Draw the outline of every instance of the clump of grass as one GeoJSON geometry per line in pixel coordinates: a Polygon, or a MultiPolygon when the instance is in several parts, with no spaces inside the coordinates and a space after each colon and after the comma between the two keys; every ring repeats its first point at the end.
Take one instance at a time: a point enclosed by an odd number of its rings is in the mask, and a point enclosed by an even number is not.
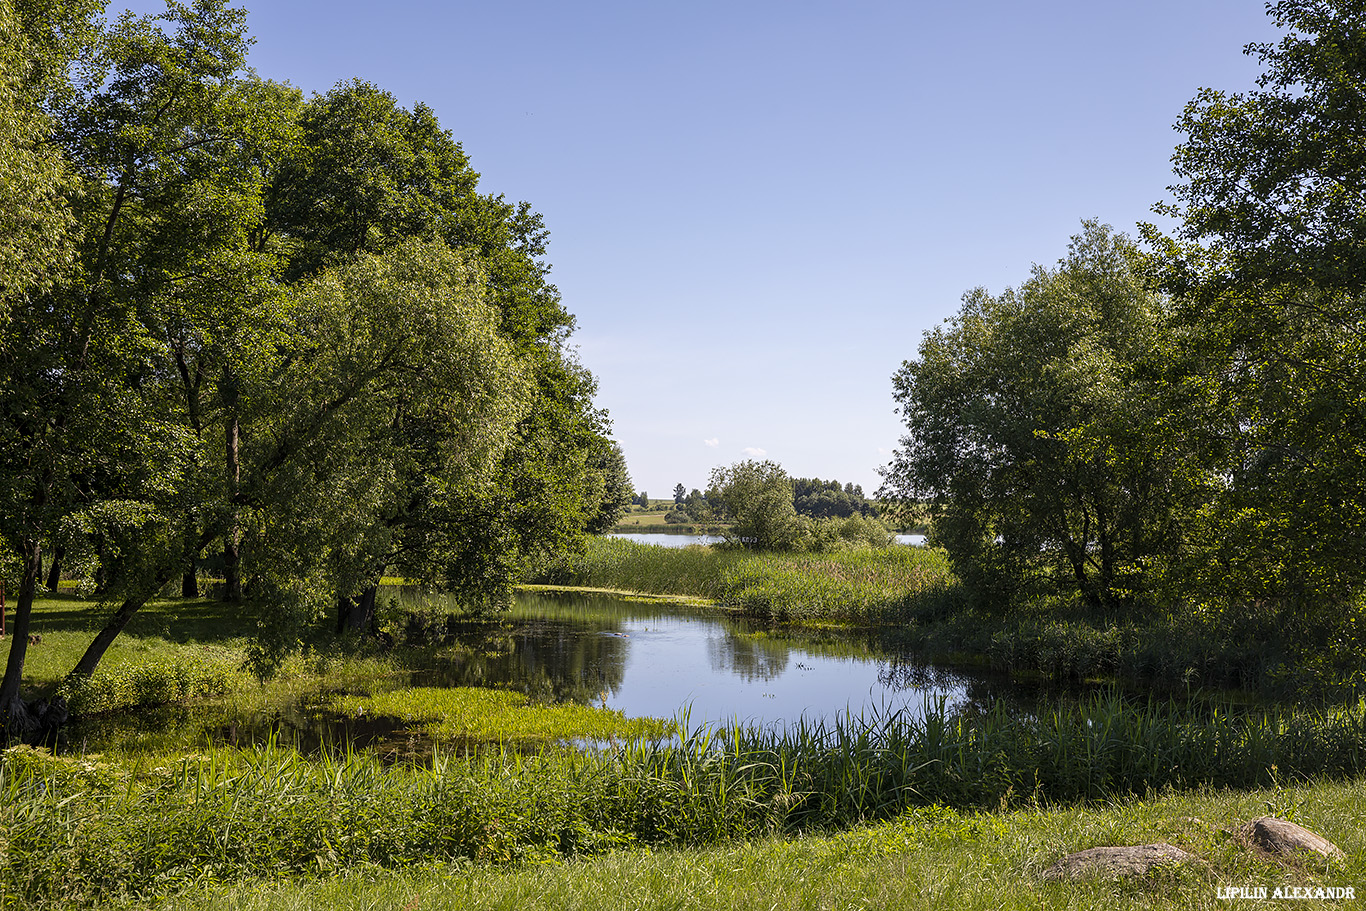
{"type": "Polygon", "coordinates": [[[701,546],[666,548],[614,538],[598,537],[589,540],[585,551],[543,571],[535,581],[548,583],[651,593],[688,595],[710,599],[715,596],[722,567],[737,562],[743,554],[701,546]]]}
{"type": "Polygon", "coordinates": [[[439,740],[512,744],[582,740],[628,740],[663,737],[672,726],[654,718],[628,718],[619,711],[573,703],[533,704],[522,693],[478,688],[444,688],[416,687],[369,695],[337,696],[330,704],[331,709],[352,717],[390,717],[401,721],[407,728],[421,730],[439,740]]]}
{"type": "Polygon", "coordinates": [[[239,675],[235,668],[224,663],[191,660],[172,662],[154,662],[120,665],[100,671],[89,677],[67,678],[58,688],[58,694],[66,700],[69,710],[77,716],[95,715],[124,710],[147,708],[205,697],[225,695],[239,675]]]}
{"type": "Polygon", "coordinates": [[[176,907],[185,911],[360,911],[377,908],[458,908],[468,911],[514,908],[625,908],[661,911],[682,906],[733,911],[812,908],[950,908],[972,911],[1097,908],[1194,909],[1235,906],[1216,901],[1216,886],[1245,884],[1342,886],[1366,882],[1366,833],[1358,822],[1366,813],[1366,790],[1359,781],[1297,789],[1306,813],[1301,822],[1341,845],[1348,857],[1325,867],[1283,867],[1246,851],[1219,830],[1262,813],[1266,792],[1193,791],[1104,806],[961,813],[940,807],[911,810],[891,821],[830,835],[748,840],[705,848],[624,850],[574,863],[510,869],[441,867],[357,876],[289,881],[250,880],[177,895],[176,907]],[[1054,883],[1040,880],[1039,871],[1066,853],[1102,844],[1141,844],[1161,841],[1179,844],[1207,862],[1134,880],[1054,883]]]}
{"type": "Polygon", "coordinates": [[[721,569],[717,599],[753,615],[784,621],[834,620],[888,621],[939,612],[950,597],[954,579],[945,554],[938,550],[898,546],[874,549],[859,549],[819,554],[744,554],[744,559],[721,569]]]}

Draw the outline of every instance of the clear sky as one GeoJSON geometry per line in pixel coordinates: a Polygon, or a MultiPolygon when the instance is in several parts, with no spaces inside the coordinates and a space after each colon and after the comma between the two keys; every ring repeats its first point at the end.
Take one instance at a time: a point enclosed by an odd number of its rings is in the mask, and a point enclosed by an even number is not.
{"type": "MultiPolygon", "coordinates": [[[[1083,218],[1095,217],[1131,234],[1171,181],[1172,125],[1199,87],[1251,89],[1259,69],[1241,47],[1278,35],[1258,0],[864,2],[507,0],[479,3],[331,0],[257,0],[249,5],[255,70],[315,93],[356,76],[390,91],[404,104],[429,103],[482,173],[481,189],[532,203],[549,228],[552,277],[579,326],[572,340],[600,383],[598,403],[609,410],[637,489],[667,497],[676,483],[703,488],[711,468],[749,457],[776,459],[792,474],[860,483],[870,495],[900,435],[889,379],[927,330],[955,313],[963,293],[976,285],[998,292],[1027,278],[1032,263],[1056,263],[1083,218]]],[[[138,0],[139,13],[164,8],[138,0]]]]}

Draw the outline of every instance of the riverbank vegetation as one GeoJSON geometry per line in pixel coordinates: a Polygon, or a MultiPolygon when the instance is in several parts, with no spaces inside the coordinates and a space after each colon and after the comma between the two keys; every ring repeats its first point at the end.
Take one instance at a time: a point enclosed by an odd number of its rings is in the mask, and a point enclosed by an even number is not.
{"type": "MultiPolygon", "coordinates": [[[[985,810],[1044,809],[1103,802],[1114,812],[1127,801],[1172,789],[1268,788],[1276,794],[1273,812],[1301,816],[1304,797],[1282,793],[1287,782],[1350,780],[1366,754],[1366,705],[1332,712],[1201,713],[1159,703],[1131,706],[1111,696],[1021,719],[1000,710],[972,717],[931,710],[923,719],[870,716],[772,729],[705,730],[586,754],[568,750],[440,754],[425,763],[384,766],[372,754],[326,754],[311,759],[271,743],[242,750],[211,746],[187,753],[144,753],[133,763],[94,755],[59,757],[28,747],[11,747],[0,762],[0,813],[7,835],[0,890],[35,907],[103,906],[113,899],[172,895],[183,888],[262,877],[323,877],[469,862],[538,864],[631,847],[705,847],[719,842],[826,832],[893,819],[916,830],[985,810]]],[[[1207,823],[1190,820],[1187,841],[1213,838],[1207,823]]],[[[978,824],[1001,826],[999,815],[978,824]]]]}
{"type": "Polygon", "coordinates": [[[177,896],[178,908],[210,911],[364,911],[374,908],[627,908],[660,911],[679,908],[681,894],[695,907],[731,911],[794,911],[816,907],[945,908],[986,911],[1056,908],[1215,909],[1229,906],[1216,898],[1218,886],[1267,885],[1269,894],[1279,886],[1342,886],[1363,882],[1366,845],[1358,822],[1366,806],[1358,781],[1235,792],[1210,790],[1156,795],[1142,801],[1062,808],[1035,807],[986,813],[930,808],[907,812],[893,821],[796,839],[757,838],[702,848],[633,848],[565,864],[523,866],[513,870],[439,867],[353,877],[204,885],[177,896]],[[1041,871],[1064,853],[1102,844],[1145,844],[1178,843],[1207,861],[1199,866],[1169,869],[1141,880],[1052,882],[1040,878],[1041,871]],[[1314,830],[1330,833],[1348,856],[1346,860],[1288,869],[1243,849],[1230,833],[1236,823],[1265,813],[1270,805],[1314,830]]]}
{"type": "Polygon", "coordinates": [[[1213,687],[1285,695],[1296,693],[1345,698],[1366,691],[1366,673],[1355,637],[1366,621],[1361,605],[1346,605],[1337,615],[1307,614],[1271,604],[1256,612],[1153,610],[1140,616],[1129,612],[1096,612],[1086,601],[1042,598],[1004,610],[980,607],[955,574],[949,556],[941,549],[903,546],[856,548],[828,553],[780,553],[709,547],[664,548],[622,540],[596,539],[579,555],[545,570],[537,580],[551,584],[700,597],[761,619],[784,623],[846,623],[882,626],[888,639],[930,661],[966,663],[1023,676],[1065,683],[1107,679],[1177,691],[1213,687]]]}
{"type": "Polygon", "coordinates": [[[1312,614],[1339,634],[1331,649],[1361,655],[1363,645],[1354,622],[1366,590],[1366,492],[1358,456],[1366,437],[1361,410],[1366,381],[1361,314],[1366,285],[1366,158],[1354,138],[1361,130],[1365,20],[1354,3],[1281,0],[1266,7],[1285,37],[1246,49],[1264,68],[1255,90],[1233,94],[1207,89],[1188,105],[1178,125],[1185,137],[1175,154],[1174,204],[1157,207],[1177,222],[1172,237],[1143,226],[1146,249],[1095,221],[1087,221],[1055,268],[1038,266],[1023,284],[996,294],[972,289],[955,316],[929,333],[894,377],[894,395],[907,432],[885,474],[883,497],[931,506],[933,529],[977,611],[1007,612],[1041,598],[1083,601],[1096,616],[1138,617],[1153,612],[1216,614],[1231,627],[1271,613],[1290,620],[1312,614]]]}
{"type": "Polygon", "coordinates": [[[11,746],[0,753],[0,905],[23,907],[349,902],[420,908],[427,897],[461,903],[601,895],[610,903],[676,906],[682,882],[735,907],[888,896],[937,905],[1211,904],[1216,882],[1360,883],[1366,740],[1366,496],[1362,302],[1366,294],[1361,11],[1350,3],[1282,0],[1269,8],[1288,37],[1253,50],[1267,70],[1254,93],[1202,92],[1181,120],[1175,237],[1145,229],[1147,247],[1089,220],[1062,262],[997,295],[978,289],[893,380],[907,431],[882,491],[900,522],[932,518],[931,548],[888,547],[888,528],[863,510],[840,516],[861,491],[792,482],[774,462],[745,461],[714,471],[706,494],[675,492],[674,511],[725,515],[727,547],[671,550],[589,537],[613,526],[632,496],[623,455],[568,340],[574,322],[548,278],[546,230],[531,206],[481,192],[466,153],[431,112],[357,79],[311,97],[248,70],[245,12],[208,0],[104,24],[92,0],[0,6],[0,540],[0,575],[13,605],[0,711],[11,746]],[[1163,695],[1136,699],[1123,687],[1031,707],[853,714],[774,727],[694,728],[681,719],[628,719],[576,691],[568,701],[482,687],[420,685],[417,666],[507,605],[519,580],[696,597],[769,621],[872,626],[923,654],[1057,680],[1157,684],[1163,695]],[[1161,836],[1197,850],[1208,865],[1124,885],[1042,883],[1038,872],[1065,850],[1161,836]],[[1284,869],[1234,851],[1228,825],[1264,810],[1310,823],[1347,849],[1346,859],[1284,869]],[[460,614],[378,596],[385,575],[415,580],[453,601],[460,614]],[[1204,690],[1225,685],[1255,692],[1237,709],[1204,690]]]}
{"type": "Polygon", "coordinates": [[[850,622],[884,622],[918,612],[934,612],[951,591],[953,576],[942,552],[908,547],[855,547],[824,553],[784,553],[703,547],[666,548],[624,540],[601,538],[591,541],[583,553],[549,567],[536,578],[542,583],[700,597],[763,618],[783,622],[839,621],[850,622]]]}

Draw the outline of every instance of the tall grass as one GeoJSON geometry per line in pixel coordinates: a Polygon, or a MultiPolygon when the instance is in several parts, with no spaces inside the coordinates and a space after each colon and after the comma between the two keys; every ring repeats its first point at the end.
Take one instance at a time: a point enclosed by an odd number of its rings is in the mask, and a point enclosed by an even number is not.
{"type": "Polygon", "coordinates": [[[223,749],[141,767],[105,765],[97,757],[57,758],[26,748],[12,748],[0,759],[0,817],[6,850],[0,856],[0,887],[6,899],[62,907],[97,903],[123,894],[150,895],[200,881],[283,875],[319,875],[455,861],[533,862],[590,853],[621,845],[701,845],[727,839],[823,830],[892,817],[915,805],[978,808],[1102,801],[1167,788],[1256,786],[1359,774],[1366,759],[1366,703],[1323,712],[1195,713],[1184,705],[1128,704],[1111,694],[1074,707],[1045,707],[1027,718],[996,711],[965,715],[936,710],[919,719],[892,714],[800,723],[782,730],[753,728],[706,729],[598,754],[488,752],[475,757],[439,758],[425,766],[384,766],[371,757],[349,754],[310,760],[270,744],[242,752],[223,749]]]}
{"type": "Polygon", "coordinates": [[[759,553],[703,547],[665,548],[616,539],[600,538],[591,541],[585,555],[547,571],[540,580],[552,583],[661,594],[683,594],[709,599],[757,616],[779,620],[895,620],[914,614],[935,613],[948,600],[953,580],[946,557],[941,551],[907,547],[850,550],[830,553],[759,553]]]}

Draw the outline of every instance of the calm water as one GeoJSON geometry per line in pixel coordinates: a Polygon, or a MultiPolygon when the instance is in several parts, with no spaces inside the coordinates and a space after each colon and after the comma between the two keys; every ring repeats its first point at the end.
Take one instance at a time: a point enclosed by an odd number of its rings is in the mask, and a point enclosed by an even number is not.
{"type": "MultiPolygon", "coordinates": [[[[844,713],[901,711],[916,716],[940,699],[952,708],[987,705],[1001,699],[1020,702],[1028,696],[1008,680],[925,666],[900,653],[873,632],[815,633],[767,628],[719,610],[679,609],[599,595],[525,593],[509,613],[485,622],[439,622],[428,633],[445,644],[423,653],[433,656],[401,682],[414,686],[489,686],[516,690],[542,701],[571,701],[621,710],[628,715],[673,719],[686,710],[690,726],[737,722],[766,726],[806,719],[830,719],[844,713]]],[[[346,742],[394,758],[431,751],[430,741],[405,729],[395,719],[340,720],[321,716],[304,702],[258,718],[215,719],[201,708],[175,706],[145,715],[88,719],[72,728],[69,747],[84,750],[150,748],[168,736],[190,744],[206,739],[243,745],[273,737],[309,751],[346,742]]],[[[438,617],[451,606],[437,599],[393,588],[392,594],[438,617]]]]}
{"type": "Polygon", "coordinates": [[[433,668],[415,674],[415,685],[492,685],[512,687],[536,697],[604,705],[628,714],[670,718],[686,706],[692,723],[742,721],[766,725],[868,710],[903,710],[917,715],[939,698],[955,706],[999,697],[1000,682],[920,665],[883,646],[874,633],[820,635],[771,630],[721,612],[675,611],[601,596],[526,594],[492,636],[471,629],[466,649],[456,650],[433,668]]]}
{"type": "Polygon", "coordinates": [[[703,545],[709,545],[722,542],[723,538],[719,536],[691,534],[683,534],[671,533],[611,533],[606,536],[610,537],[669,548],[681,548],[696,544],[703,545]]]}
{"type": "MultiPolygon", "coordinates": [[[[719,536],[687,534],[667,532],[665,533],[609,533],[608,537],[616,538],[671,548],[680,548],[696,544],[703,544],[707,545],[719,543],[724,539],[719,536]]],[[[925,534],[896,534],[895,543],[904,545],[923,546],[925,542],[925,534]]]]}

